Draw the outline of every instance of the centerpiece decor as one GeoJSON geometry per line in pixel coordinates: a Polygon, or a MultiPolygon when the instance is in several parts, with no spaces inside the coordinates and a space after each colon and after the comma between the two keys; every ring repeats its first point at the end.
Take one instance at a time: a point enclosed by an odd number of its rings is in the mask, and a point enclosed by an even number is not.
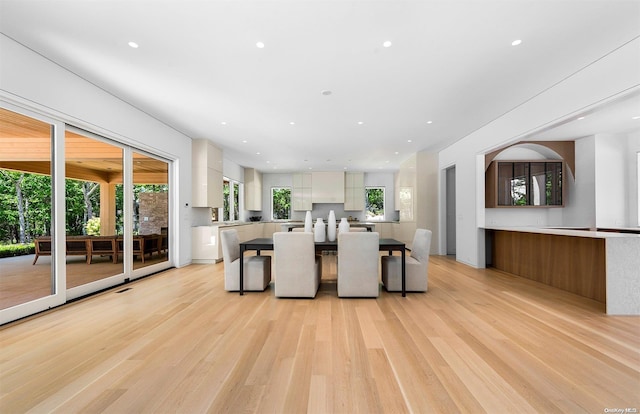
{"type": "Polygon", "coordinates": [[[339,233],[343,233],[351,231],[350,230],[350,225],[347,219],[348,218],[342,217],[339,226],[339,233]]]}
{"type": "Polygon", "coordinates": [[[329,241],[332,242],[336,240],[336,229],[337,231],[335,214],[333,210],[330,210],[328,219],[327,230],[327,236],[329,241]]]}
{"type": "Polygon", "coordinates": [[[306,214],[305,218],[304,231],[307,232],[313,232],[313,227],[311,211],[307,211],[306,214]]]}
{"type": "Polygon", "coordinates": [[[326,237],[325,232],[325,225],[322,219],[323,218],[318,218],[315,224],[314,229],[314,242],[325,242],[326,237]]]}

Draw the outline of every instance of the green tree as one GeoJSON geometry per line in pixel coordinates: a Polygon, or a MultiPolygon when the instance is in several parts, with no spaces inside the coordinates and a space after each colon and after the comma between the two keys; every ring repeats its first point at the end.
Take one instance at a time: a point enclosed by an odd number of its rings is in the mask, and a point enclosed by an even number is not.
{"type": "Polygon", "coordinates": [[[368,188],[365,190],[366,196],[366,214],[367,218],[377,218],[384,217],[384,188],[368,188]]]}
{"type": "Polygon", "coordinates": [[[272,188],[272,197],[273,219],[289,219],[291,210],[291,188],[272,188]]]}

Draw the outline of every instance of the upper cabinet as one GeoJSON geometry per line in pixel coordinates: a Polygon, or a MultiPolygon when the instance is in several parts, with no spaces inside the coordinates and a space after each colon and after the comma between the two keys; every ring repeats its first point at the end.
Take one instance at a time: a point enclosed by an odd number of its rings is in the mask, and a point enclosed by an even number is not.
{"type": "Polygon", "coordinates": [[[344,211],[361,211],[365,209],[365,199],[364,176],[364,172],[348,172],[345,174],[344,201],[344,211]]]}
{"type": "Polygon", "coordinates": [[[262,174],[257,170],[253,168],[244,168],[244,176],[245,184],[244,182],[245,197],[244,201],[246,210],[255,211],[262,211],[262,174]]]}
{"type": "Polygon", "coordinates": [[[564,187],[563,161],[559,160],[513,161],[492,161],[485,174],[485,207],[489,208],[500,207],[560,207],[564,205],[563,191],[564,187]]]}
{"type": "Polygon", "coordinates": [[[192,207],[205,207],[218,208],[223,206],[223,194],[222,151],[206,139],[194,139],[192,142],[192,207]]]}
{"type": "Polygon", "coordinates": [[[312,210],[312,173],[293,173],[293,183],[292,206],[294,211],[308,211],[312,210]]]}
{"type": "Polygon", "coordinates": [[[312,203],[344,203],[345,199],[345,172],[312,172],[312,203]]]}

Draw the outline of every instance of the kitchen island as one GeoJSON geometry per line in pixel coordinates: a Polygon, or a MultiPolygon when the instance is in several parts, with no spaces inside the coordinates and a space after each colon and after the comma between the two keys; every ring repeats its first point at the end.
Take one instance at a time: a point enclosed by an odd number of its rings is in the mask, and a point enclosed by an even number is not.
{"type": "Polygon", "coordinates": [[[487,263],[498,269],[605,303],[607,314],[618,315],[640,315],[640,234],[595,231],[561,228],[503,227],[486,227],[487,263]]]}

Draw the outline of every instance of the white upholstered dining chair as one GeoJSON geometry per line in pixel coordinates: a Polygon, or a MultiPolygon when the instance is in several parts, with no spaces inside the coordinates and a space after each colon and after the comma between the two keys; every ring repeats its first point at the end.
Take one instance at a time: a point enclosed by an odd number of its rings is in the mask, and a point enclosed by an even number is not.
{"type": "Polygon", "coordinates": [[[338,234],[338,263],[337,292],[339,297],[379,297],[379,232],[364,232],[347,232],[338,234]]]}
{"type": "Polygon", "coordinates": [[[309,232],[278,232],[273,234],[274,247],[275,297],[301,297],[314,298],[319,288],[322,271],[322,259],[315,254],[314,234],[309,232]]]}
{"type": "MultiPolygon", "coordinates": [[[[239,291],[240,251],[239,240],[237,230],[233,229],[220,231],[224,265],[225,287],[225,291],[239,291]]],[[[248,291],[264,291],[271,281],[271,256],[244,256],[243,283],[243,290],[248,291]]]]}
{"type": "MultiPolygon", "coordinates": [[[[432,233],[430,230],[422,229],[417,229],[414,236],[411,253],[405,260],[406,266],[405,271],[406,291],[413,292],[426,292],[428,289],[428,267],[429,255],[432,233]]],[[[382,282],[387,291],[401,291],[401,256],[382,256],[381,260],[382,266],[382,282]]]]}

